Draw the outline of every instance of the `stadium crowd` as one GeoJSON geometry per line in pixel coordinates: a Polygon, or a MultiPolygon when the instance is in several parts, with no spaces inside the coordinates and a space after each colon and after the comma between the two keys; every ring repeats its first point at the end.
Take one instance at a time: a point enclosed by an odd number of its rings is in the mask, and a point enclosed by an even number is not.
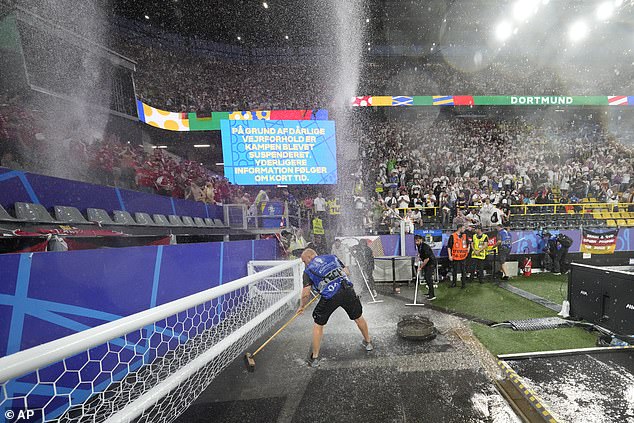
{"type": "MultiPolygon", "coordinates": [[[[200,46],[200,41],[183,38],[177,43],[170,37],[164,37],[164,42],[156,45],[156,38],[148,39],[147,35],[127,29],[119,33],[112,47],[138,62],[136,87],[139,98],[156,108],[178,112],[271,109],[301,109],[328,108],[332,105],[338,77],[333,74],[333,58],[327,56],[312,58],[310,63],[304,64],[305,59],[283,60],[284,50],[280,49],[277,60],[266,57],[256,57],[236,46],[231,58],[222,58],[210,53],[200,46]],[[199,78],[192,75],[208,76],[199,78]]],[[[590,66],[579,63],[566,63],[565,69],[556,64],[533,63],[527,60],[508,58],[502,61],[491,61],[477,65],[461,66],[439,56],[422,60],[373,57],[369,55],[360,71],[357,92],[361,95],[426,95],[443,93],[458,95],[578,95],[599,95],[627,91],[633,82],[631,66],[614,63],[590,66]]]]}
{"type": "MultiPolygon", "coordinates": [[[[631,201],[630,180],[632,172],[631,149],[595,123],[571,124],[534,124],[524,119],[450,119],[433,116],[429,119],[396,117],[359,111],[352,115],[353,129],[337,138],[358,142],[360,159],[356,166],[356,181],[341,180],[352,187],[350,207],[354,208],[357,224],[372,228],[378,222],[405,218],[417,223],[431,210],[395,213],[394,208],[436,207],[442,224],[448,226],[460,208],[483,205],[486,199],[507,214],[510,204],[573,203],[590,196],[604,202],[631,201]]],[[[114,43],[118,51],[138,61],[135,82],[139,98],[156,107],[172,111],[202,111],[330,107],[334,95],[334,78],[320,66],[257,63],[256,59],[234,60],[204,54],[187,48],[162,47],[145,41],[142,35],[125,33],[114,43]]],[[[0,100],[0,136],[3,165],[33,171],[213,203],[252,202],[248,193],[200,165],[158,150],[144,149],[110,132],[101,139],[83,139],[63,133],[47,133],[38,128],[38,114],[3,94],[0,100]]],[[[575,88],[577,94],[597,94],[588,90],[614,91],[601,81],[591,85],[581,75],[585,73],[579,65],[566,74],[538,65],[517,76],[495,62],[476,70],[461,70],[442,61],[419,63],[413,61],[387,62],[370,58],[360,74],[359,93],[408,94],[447,92],[455,94],[563,94],[575,88]],[[577,90],[582,84],[587,90],[577,90]]],[[[315,190],[294,190],[289,190],[307,210],[315,190]]],[[[615,65],[613,83],[629,76],[615,65]]]]}
{"type": "Polygon", "coordinates": [[[105,131],[100,137],[95,133],[92,139],[86,138],[86,132],[78,128],[70,130],[61,130],[51,127],[43,110],[33,109],[32,104],[16,96],[10,96],[5,92],[0,95],[0,166],[53,176],[155,193],[173,197],[191,199],[211,204],[232,203],[250,203],[249,195],[243,188],[230,184],[226,178],[211,171],[200,164],[151,147],[127,141],[116,133],[105,131]]]}
{"type": "MultiPolygon", "coordinates": [[[[438,119],[423,129],[420,121],[387,121],[369,124],[360,150],[363,157],[360,182],[366,189],[362,195],[371,198],[367,221],[380,219],[393,221],[397,216],[388,210],[409,207],[436,208],[445,228],[459,212],[471,206],[481,207],[488,201],[508,216],[511,205],[529,204],[576,203],[589,196],[605,203],[631,202],[630,180],[632,173],[631,148],[619,142],[611,135],[597,126],[566,127],[559,125],[533,125],[520,118],[511,121],[438,119]]],[[[412,220],[421,221],[417,213],[412,220]]],[[[402,210],[399,217],[406,217],[402,210]]]]}

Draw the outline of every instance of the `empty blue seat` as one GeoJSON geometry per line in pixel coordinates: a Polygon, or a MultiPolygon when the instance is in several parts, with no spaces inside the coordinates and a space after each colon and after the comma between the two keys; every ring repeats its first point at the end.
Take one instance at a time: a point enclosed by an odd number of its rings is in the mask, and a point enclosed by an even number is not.
{"type": "Polygon", "coordinates": [[[17,218],[32,222],[49,223],[60,223],[53,219],[49,213],[43,205],[37,204],[20,202],[16,202],[14,205],[16,216],[17,218]]]}
{"type": "Polygon", "coordinates": [[[170,223],[174,226],[184,226],[183,222],[182,221],[179,216],[173,215],[169,215],[168,218],[170,223]]]}
{"type": "Polygon", "coordinates": [[[154,220],[157,225],[162,226],[172,226],[172,225],[169,221],[165,215],[159,214],[154,214],[153,217],[154,220]]]}
{"type": "Polygon", "coordinates": [[[191,216],[183,216],[182,219],[184,226],[196,226],[191,216]]]}
{"type": "Polygon", "coordinates": [[[145,226],[156,226],[156,224],[152,219],[148,213],[138,212],[136,213],[135,214],[135,219],[138,224],[145,226]]]}
{"type": "Polygon", "coordinates": [[[210,227],[214,227],[216,226],[213,220],[214,219],[209,218],[205,218],[204,221],[206,225],[210,227]]]}
{"type": "Polygon", "coordinates": [[[0,221],[20,221],[20,219],[17,219],[12,216],[6,211],[2,205],[0,205],[0,221]]]}
{"type": "Polygon", "coordinates": [[[84,217],[78,209],[74,207],[62,206],[54,206],[55,218],[59,221],[70,223],[93,224],[84,218],[84,217]]]}
{"type": "Polygon", "coordinates": [[[194,217],[194,222],[195,226],[200,227],[205,227],[207,226],[204,221],[203,218],[198,217],[194,217]]]}
{"type": "Polygon", "coordinates": [[[129,212],[125,211],[116,210],[113,212],[114,216],[114,223],[118,225],[139,226],[136,222],[132,217],[129,212]]]}
{"type": "Polygon", "coordinates": [[[100,224],[111,225],[115,224],[115,223],[104,209],[92,208],[88,208],[87,211],[88,221],[95,222],[100,224]]]}
{"type": "Polygon", "coordinates": [[[220,227],[225,227],[224,223],[219,219],[215,218],[217,219],[213,219],[213,220],[215,224],[215,226],[220,227]]]}

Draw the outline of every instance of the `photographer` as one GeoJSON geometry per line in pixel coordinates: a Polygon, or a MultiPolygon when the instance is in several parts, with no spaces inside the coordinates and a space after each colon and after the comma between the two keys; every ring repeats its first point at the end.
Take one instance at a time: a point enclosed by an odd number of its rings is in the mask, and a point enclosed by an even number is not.
{"type": "Polygon", "coordinates": [[[375,282],[373,277],[374,265],[374,256],[372,251],[368,245],[370,242],[370,239],[360,239],[358,244],[350,248],[350,253],[356,260],[361,270],[367,281],[369,289],[371,290],[374,297],[378,295],[375,289],[375,282]]]}
{"type": "Polygon", "coordinates": [[[553,270],[553,275],[560,275],[568,272],[568,263],[566,262],[567,258],[568,251],[572,244],[573,240],[568,236],[562,233],[557,235],[555,242],[556,242],[556,250],[554,259],[553,270]]]}

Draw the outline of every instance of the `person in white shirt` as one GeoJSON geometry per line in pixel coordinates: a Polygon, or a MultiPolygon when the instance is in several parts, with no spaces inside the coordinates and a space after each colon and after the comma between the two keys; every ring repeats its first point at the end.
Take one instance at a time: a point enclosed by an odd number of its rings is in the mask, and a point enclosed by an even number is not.
{"type": "Polygon", "coordinates": [[[480,218],[477,213],[475,209],[473,207],[465,217],[468,223],[468,226],[474,227],[480,225],[480,218]]]}
{"type": "Polygon", "coordinates": [[[410,200],[410,198],[405,189],[403,189],[398,197],[397,202],[399,210],[400,209],[404,209],[408,208],[410,200]]]}
{"type": "Polygon", "coordinates": [[[492,216],[494,212],[495,208],[491,203],[490,199],[486,197],[484,204],[481,208],[479,213],[480,223],[483,227],[487,227],[491,226],[492,220],[492,216]]]}
{"type": "Polygon", "coordinates": [[[422,215],[419,208],[415,208],[415,209],[411,211],[410,218],[412,222],[414,229],[418,226],[418,227],[422,226],[422,215]]]}
{"type": "Polygon", "coordinates": [[[319,192],[316,197],[313,201],[314,210],[316,214],[321,215],[325,214],[326,210],[326,201],[322,196],[321,192],[319,192]]]}
{"type": "Polygon", "coordinates": [[[350,252],[348,246],[342,243],[341,239],[335,239],[335,240],[331,248],[331,254],[337,256],[344,265],[348,266],[350,263],[350,255],[349,257],[350,252]]]}

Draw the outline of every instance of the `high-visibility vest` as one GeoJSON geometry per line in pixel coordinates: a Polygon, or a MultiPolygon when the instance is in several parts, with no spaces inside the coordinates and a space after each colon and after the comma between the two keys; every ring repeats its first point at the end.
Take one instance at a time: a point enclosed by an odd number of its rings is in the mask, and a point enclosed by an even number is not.
{"type": "Polygon", "coordinates": [[[497,235],[495,238],[486,240],[488,244],[487,249],[487,251],[489,255],[493,254],[497,254],[498,250],[497,241],[497,235]]]}
{"type": "Polygon", "coordinates": [[[322,219],[316,217],[312,220],[313,234],[324,234],[323,223],[322,219]]]}
{"type": "Polygon", "coordinates": [[[464,232],[460,237],[455,231],[452,235],[453,239],[453,244],[451,250],[453,260],[458,260],[458,261],[466,259],[468,252],[467,236],[464,232]]]}
{"type": "Polygon", "coordinates": [[[328,207],[328,211],[330,215],[337,215],[341,213],[340,210],[340,206],[339,202],[337,198],[334,199],[327,202],[328,207]]]}
{"type": "Polygon", "coordinates": [[[488,236],[483,233],[479,238],[477,234],[474,234],[472,238],[473,242],[473,249],[471,255],[471,257],[475,259],[479,259],[483,260],[486,259],[487,254],[488,236]],[[485,247],[479,252],[475,251],[483,247],[485,247]]]}

